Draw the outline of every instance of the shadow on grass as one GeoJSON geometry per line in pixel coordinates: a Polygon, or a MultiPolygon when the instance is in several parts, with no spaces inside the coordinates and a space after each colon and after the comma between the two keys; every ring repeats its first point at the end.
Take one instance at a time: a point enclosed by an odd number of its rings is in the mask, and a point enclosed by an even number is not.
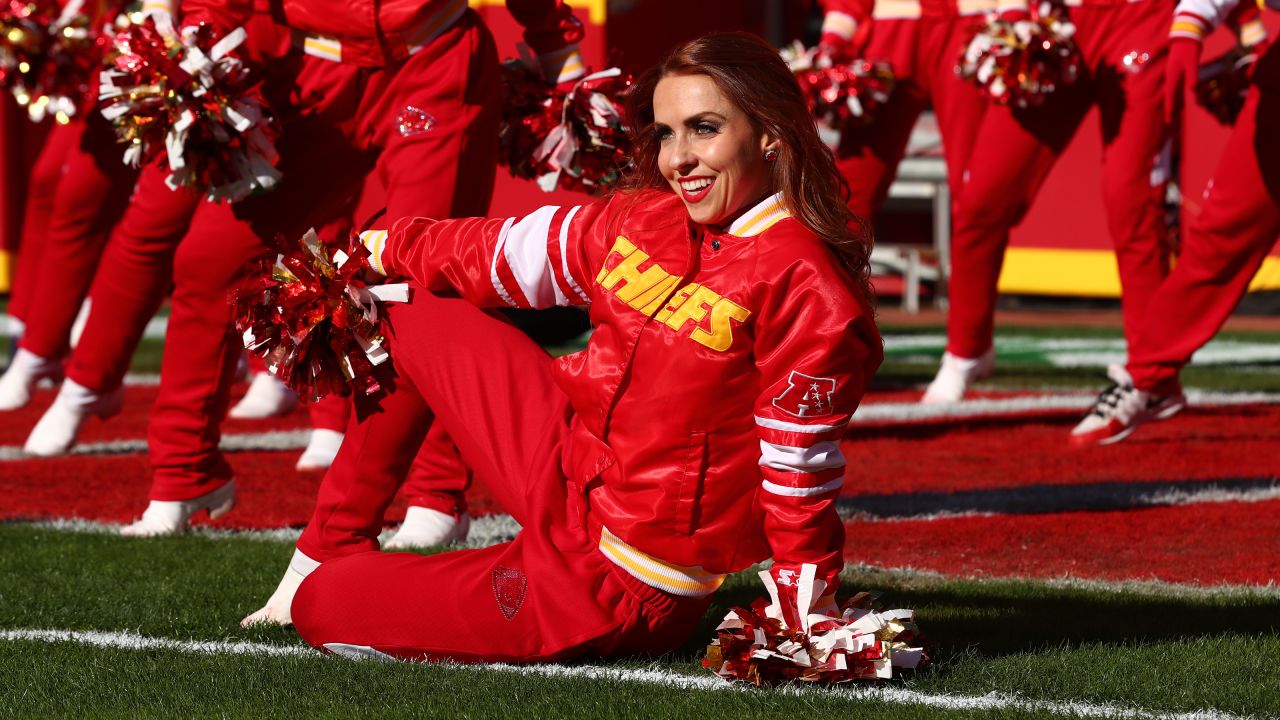
{"type": "MultiPolygon", "coordinates": [[[[896,588],[881,597],[886,606],[913,608],[928,639],[936,645],[933,652],[937,670],[944,673],[948,662],[962,656],[991,658],[1087,645],[1144,645],[1231,633],[1243,635],[1280,635],[1280,597],[1231,597],[1223,595],[1187,598],[1161,597],[995,581],[988,583],[949,583],[927,588],[896,588]]],[[[749,585],[722,590],[688,642],[673,657],[682,661],[701,658],[720,621],[733,605],[747,605],[763,594],[763,588],[749,585]]]]}

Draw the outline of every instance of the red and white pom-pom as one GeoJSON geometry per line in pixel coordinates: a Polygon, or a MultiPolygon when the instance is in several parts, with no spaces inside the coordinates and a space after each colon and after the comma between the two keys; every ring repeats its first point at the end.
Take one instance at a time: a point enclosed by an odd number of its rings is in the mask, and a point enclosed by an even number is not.
{"type": "Polygon", "coordinates": [[[838,618],[814,612],[815,604],[825,589],[825,582],[816,579],[816,566],[804,564],[797,586],[796,604],[802,627],[792,628],[786,625],[777,587],[767,570],[759,574],[769,591],[771,603],[760,598],[750,608],[734,607],[717,628],[717,639],[709,646],[702,664],[724,679],[760,686],[792,681],[835,683],[892,678],[895,669],[917,669],[926,666],[929,659],[917,644],[921,637],[911,610],[878,610],[870,594],[863,592],[846,601],[838,618]]]}
{"type": "Polygon", "coordinates": [[[8,89],[34,123],[50,116],[63,125],[75,116],[87,91],[91,75],[100,63],[107,38],[82,10],[83,1],[68,2],[59,13],[53,3],[33,3],[10,0],[0,10],[0,84],[8,89]]]}
{"type": "Polygon", "coordinates": [[[1256,49],[1238,46],[1200,66],[1195,90],[1197,101],[1223,125],[1233,125],[1243,107],[1246,93],[1252,81],[1252,76],[1259,54],[1256,49]]]}
{"type": "Polygon", "coordinates": [[[622,108],[622,96],[632,83],[632,78],[616,68],[590,74],[566,87],[549,84],[531,62],[511,59],[503,64],[503,106],[499,143],[499,163],[507,166],[513,176],[535,180],[543,191],[551,192],[558,188],[600,194],[615,186],[630,163],[631,143],[622,108]]]}
{"type": "Polygon", "coordinates": [[[855,60],[849,63],[834,63],[824,56],[819,48],[806,48],[798,41],[780,51],[781,56],[796,77],[811,112],[816,120],[824,142],[833,147],[839,144],[841,134],[852,126],[867,125],[873,122],[877,110],[888,101],[895,85],[895,75],[886,61],[855,60]]]}
{"type": "Polygon", "coordinates": [[[1011,22],[995,17],[972,38],[961,57],[956,70],[960,76],[977,84],[991,100],[997,104],[1023,108],[1040,105],[1056,88],[1074,83],[1079,76],[1082,59],[1078,46],[1074,39],[1075,25],[1065,18],[1062,6],[1043,2],[1037,19],[1011,22]]]}
{"type": "Polygon", "coordinates": [[[208,27],[187,28],[180,37],[149,19],[130,25],[116,35],[113,54],[101,76],[100,97],[103,115],[114,124],[119,142],[128,144],[123,160],[135,166],[164,153],[170,172],[166,182],[170,187],[191,186],[213,201],[235,201],[272,188],[280,178],[274,141],[277,130],[254,75],[233,52],[247,39],[246,31],[241,27],[216,40],[208,27]]]}
{"type": "Polygon", "coordinates": [[[389,359],[378,309],[379,302],[406,302],[409,298],[408,284],[367,285],[365,278],[377,275],[370,270],[369,252],[356,236],[339,246],[325,245],[312,230],[291,247],[282,247],[276,257],[260,260],[255,272],[230,294],[238,327],[246,349],[265,359],[268,369],[301,396],[316,400],[330,395],[356,393],[357,397],[376,394],[383,388],[374,370],[389,359]]]}

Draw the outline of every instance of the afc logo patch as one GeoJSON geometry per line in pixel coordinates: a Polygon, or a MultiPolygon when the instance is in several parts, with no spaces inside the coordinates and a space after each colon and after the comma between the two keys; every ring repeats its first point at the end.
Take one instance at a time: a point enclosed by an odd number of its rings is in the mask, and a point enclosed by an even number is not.
{"type": "Polygon", "coordinates": [[[525,598],[527,587],[527,577],[521,570],[509,568],[504,566],[496,566],[491,573],[491,580],[494,597],[501,612],[507,621],[512,620],[519,610],[525,598]]]}
{"type": "Polygon", "coordinates": [[[772,405],[790,415],[801,418],[821,416],[832,412],[832,397],[836,389],[836,381],[830,378],[813,377],[793,370],[788,379],[788,387],[778,396],[772,399],[772,405]]]}

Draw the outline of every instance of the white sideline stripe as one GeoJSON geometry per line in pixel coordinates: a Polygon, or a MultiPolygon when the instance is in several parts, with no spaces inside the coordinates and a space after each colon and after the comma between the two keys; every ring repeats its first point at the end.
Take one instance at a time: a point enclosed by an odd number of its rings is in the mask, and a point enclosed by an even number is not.
{"type": "Polygon", "coordinates": [[[1095,592],[1105,592],[1115,594],[1133,594],[1158,598],[1204,599],[1208,598],[1273,600],[1280,597],[1280,585],[1273,580],[1264,585],[1222,584],[1212,585],[1197,585],[1169,582],[1155,579],[1104,580],[1066,575],[1053,578],[979,574],[945,574],[937,571],[906,566],[891,567],[859,563],[847,563],[842,574],[879,573],[898,580],[940,582],[1016,583],[1095,592]]]}
{"type": "MultiPolygon", "coordinates": [[[[310,430],[287,430],[257,433],[223,434],[220,449],[229,452],[262,451],[278,451],[302,449],[306,447],[310,434],[310,430]]],[[[121,440],[78,444],[72,448],[68,454],[73,456],[135,454],[148,452],[147,441],[143,439],[121,440]]],[[[20,446],[0,446],[0,461],[10,461],[35,457],[25,453],[20,446]]]]}
{"type": "Polygon", "coordinates": [[[1240,490],[1226,489],[1219,487],[1208,487],[1197,491],[1167,490],[1142,496],[1139,501],[1144,504],[1155,506],[1175,506],[1210,503],[1226,503],[1230,502],[1247,503],[1256,503],[1280,499],[1280,484],[1269,487],[1240,490]]]}
{"type": "MultiPolygon", "coordinates": [[[[960,402],[930,405],[914,402],[871,403],[860,405],[849,424],[891,421],[908,421],[1002,415],[1013,415],[1035,411],[1070,410],[1085,411],[1098,396],[1091,392],[1019,396],[1010,398],[965,400],[960,402]]],[[[1228,392],[1187,390],[1189,405],[1206,407],[1280,403],[1280,393],[1254,392],[1228,392]]]]}
{"type": "MultiPolygon", "coordinates": [[[[1208,709],[1184,713],[1163,713],[1131,707],[1071,701],[1042,701],[995,693],[979,696],[933,694],[896,687],[855,686],[825,687],[784,686],[770,690],[757,690],[742,684],[730,683],[712,675],[690,675],[657,668],[635,669],[604,666],[547,664],[527,665],[496,664],[462,665],[442,664],[454,671],[482,670],[536,677],[598,680],[670,687],[685,690],[720,692],[769,692],[807,698],[833,697],[858,702],[881,702],[893,705],[911,705],[958,711],[1008,710],[1026,712],[1043,712],[1070,717],[1115,718],[1138,720],[1246,720],[1244,716],[1208,709]]],[[[238,655],[280,657],[324,657],[309,648],[253,642],[176,640],[146,636],[129,632],[107,632],[48,629],[0,629],[0,640],[57,643],[74,643],[96,647],[135,650],[165,650],[204,655],[238,655]]]]}
{"type": "MultiPolygon", "coordinates": [[[[467,548],[483,548],[512,540],[520,530],[520,525],[511,516],[504,514],[473,517],[467,541],[458,545],[467,548]]],[[[225,539],[230,538],[295,543],[302,533],[300,528],[285,528],[246,530],[195,526],[187,532],[192,536],[214,539],[225,539]]],[[[61,519],[16,523],[29,527],[67,533],[117,535],[124,524],[104,522],[78,518],[61,519]]],[[[384,543],[394,530],[388,527],[379,537],[384,543]]]]}

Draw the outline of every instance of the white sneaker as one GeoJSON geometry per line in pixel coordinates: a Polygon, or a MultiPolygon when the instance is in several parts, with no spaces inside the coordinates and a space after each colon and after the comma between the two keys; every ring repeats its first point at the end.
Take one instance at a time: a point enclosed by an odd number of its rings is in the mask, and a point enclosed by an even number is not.
{"type": "Polygon", "coordinates": [[[203,510],[208,511],[209,519],[216,519],[232,510],[235,504],[236,488],[234,478],[217,489],[193,499],[184,501],[151,501],[139,520],[121,529],[121,535],[136,537],[166,536],[184,534],[189,528],[189,521],[197,513],[203,510]]]}
{"type": "Polygon", "coordinates": [[[941,365],[934,379],[927,388],[921,402],[925,404],[956,403],[961,400],[972,383],[990,375],[994,369],[995,351],[993,347],[978,358],[962,358],[945,351],[941,365]]]}
{"type": "Polygon", "coordinates": [[[240,627],[246,628],[256,625],[278,625],[283,626],[292,624],[291,611],[292,602],[301,582],[320,564],[296,549],[285,573],[276,589],[263,607],[240,620],[240,627]]]}
{"type": "Polygon", "coordinates": [[[91,416],[107,419],[119,413],[123,404],[124,390],[123,386],[106,393],[98,393],[68,379],[64,381],[54,401],[31,431],[24,446],[24,451],[33,455],[48,457],[66,454],[75,443],[83,423],[91,416]]]}
{"type": "Polygon", "coordinates": [[[298,397],[294,391],[269,372],[260,372],[255,374],[246,393],[241,399],[228,413],[229,417],[239,419],[259,419],[280,416],[288,413],[298,404],[298,397]]]}
{"type": "Polygon", "coordinates": [[[420,506],[410,506],[407,510],[405,521],[382,548],[388,550],[417,549],[464,541],[468,535],[471,517],[466,513],[456,516],[420,506]]]}
{"type": "Polygon", "coordinates": [[[1135,388],[1131,376],[1123,366],[1111,365],[1108,369],[1108,377],[1114,382],[1100,394],[1084,418],[1073,429],[1069,437],[1071,444],[1080,447],[1095,445],[1108,445],[1125,440],[1141,423],[1170,418],[1186,407],[1186,395],[1180,390],[1164,395],[1157,395],[1135,388]]]}
{"type": "Polygon", "coordinates": [[[41,380],[57,381],[62,379],[62,362],[45,358],[18,347],[8,368],[0,378],[0,411],[7,411],[19,409],[29,403],[34,389],[41,380]]]}
{"type": "Polygon", "coordinates": [[[318,471],[327,469],[332,463],[342,444],[344,436],[342,432],[326,429],[312,429],[307,446],[294,467],[299,471],[318,471]]]}

